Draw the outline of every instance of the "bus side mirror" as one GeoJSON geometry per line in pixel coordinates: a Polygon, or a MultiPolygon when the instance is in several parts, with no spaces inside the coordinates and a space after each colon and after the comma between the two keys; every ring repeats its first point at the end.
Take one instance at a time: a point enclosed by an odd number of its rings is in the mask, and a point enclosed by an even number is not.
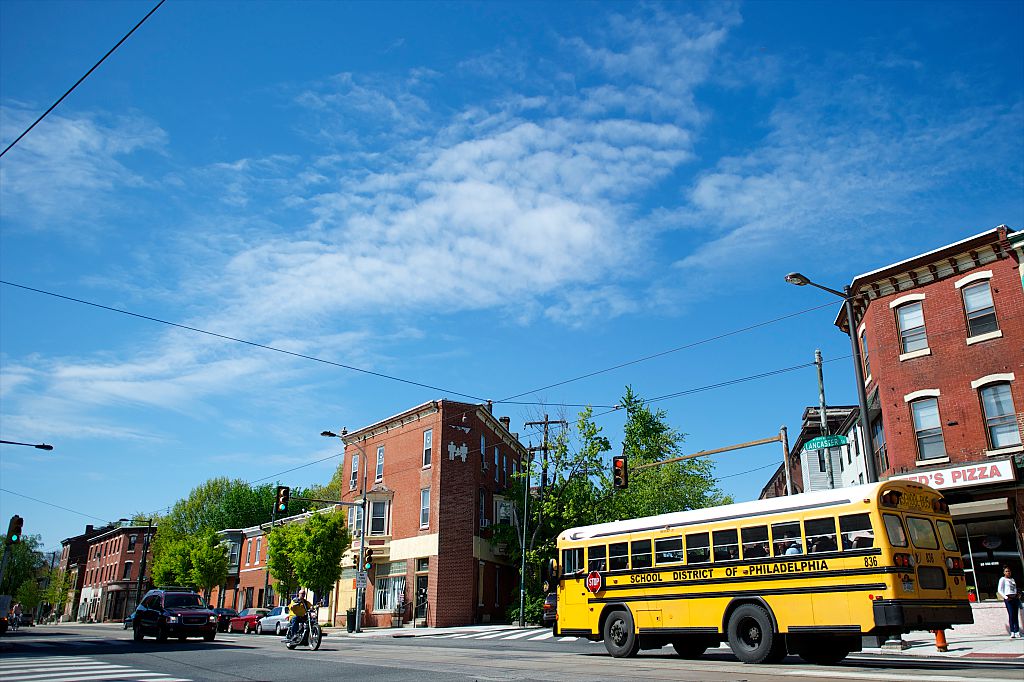
{"type": "Polygon", "coordinates": [[[556,559],[549,559],[545,566],[545,574],[544,578],[549,579],[554,579],[558,577],[558,563],[556,559]]]}

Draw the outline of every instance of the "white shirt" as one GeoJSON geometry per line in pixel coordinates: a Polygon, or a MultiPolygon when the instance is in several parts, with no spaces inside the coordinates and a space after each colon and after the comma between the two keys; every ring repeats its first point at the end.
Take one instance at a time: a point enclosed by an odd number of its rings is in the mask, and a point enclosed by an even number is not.
{"type": "Polygon", "coordinates": [[[997,592],[1007,598],[1016,596],[1018,590],[1014,579],[1003,576],[1000,578],[997,589],[997,592]]]}

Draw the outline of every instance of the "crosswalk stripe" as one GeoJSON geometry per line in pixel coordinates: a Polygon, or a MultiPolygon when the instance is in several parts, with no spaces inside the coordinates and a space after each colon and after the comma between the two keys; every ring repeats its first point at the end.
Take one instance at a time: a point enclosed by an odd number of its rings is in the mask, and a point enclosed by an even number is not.
{"type": "Polygon", "coordinates": [[[452,638],[460,636],[459,633],[447,633],[449,634],[431,635],[426,635],[435,639],[448,638],[452,638]]]}
{"type": "Polygon", "coordinates": [[[492,639],[500,637],[506,637],[510,632],[506,630],[493,633],[484,634],[477,638],[482,640],[487,639],[492,639]]]}
{"type": "Polygon", "coordinates": [[[110,680],[114,679],[151,680],[155,682],[161,682],[167,679],[166,674],[149,672],[120,666],[111,666],[111,669],[91,669],[84,674],[67,671],[63,671],[52,673],[47,672],[35,674],[22,674],[15,676],[9,676],[5,675],[4,679],[13,682],[28,682],[34,680],[41,682],[51,682],[58,679],[77,680],[110,680]]]}
{"type": "Polygon", "coordinates": [[[518,639],[536,634],[542,630],[536,628],[532,628],[527,630],[513,634],[504,639],[513,640],[518,639]]]}
{"type": "Polygon", "coordinates": [[[485,633],[477,632],[472,633],[455,635],[454,638],[475,638],[485,633]]]}
{"type": "MultiPolygon", "coordinates": [[[[10,665],[4,666],[4,676],[37,673],[48,671],[80,670],[109,667],[108,665],[98,662],[86,662],[82,663],[72,662],[64,663],[48,663],[32,665],[10,665]]],[[[127,667],[125,666],[113,666],[116,667],[127,667]]]]}
{"type": "Polygon", "coordinates": [[[109,663],[91,658],[73,656],[36,658],[24,656],[17,656],[3,660],[3,681],[8,682],[94,682],[131,680],[135,682],[190,682],[190,680],[161,673],[144,670],[125,665],[109,663]]]}
{"type": "Polygon", "coordinates": [[[539,635],[535,636],[529,638],[529,641],[538,641],[553,638],[554,634],[550,631],[547,631],[539,635]]]}

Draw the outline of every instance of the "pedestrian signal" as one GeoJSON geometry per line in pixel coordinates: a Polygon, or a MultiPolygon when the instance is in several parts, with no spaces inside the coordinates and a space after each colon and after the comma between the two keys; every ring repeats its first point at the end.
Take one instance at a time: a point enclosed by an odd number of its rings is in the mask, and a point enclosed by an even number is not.
{"type": "Polygon", "coordinates": [[[276,496],[276,504],[275,508],[277,512],[285,512],[287,509],[290,493],[290,488],[285,486],[278,486],[276,496]]]}
{"type": "Polygon", "coordinates": [[[628,465],[626,456],[625,455],[614,456],[612,461],[613,487],[619,489],[625,489],[628,485],[628,465]]]}

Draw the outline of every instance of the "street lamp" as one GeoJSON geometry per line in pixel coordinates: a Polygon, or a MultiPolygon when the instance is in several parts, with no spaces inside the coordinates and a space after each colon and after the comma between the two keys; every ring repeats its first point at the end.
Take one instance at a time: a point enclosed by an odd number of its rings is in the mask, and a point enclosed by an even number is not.
{"type": "Polygon", "coordinates": [[[0,444],[17,445],[33,447],[39,449],[49,451],[53,451],[53,446],[43,443],[37,444],[17,442],[4,440],[0,440],[0,444]]]}
{"type": "MultiPolygon", "coordinates": [[[[366,539],[366,532],[367,502],[366,496],[367,456],[364,449],[355,441],[349,442],[345,440],[347,429],[343,427],[340,435],[330,431],[323,431],[320,436],[327,437],[334,437],[342,439],[344,445],[352,444],[362,456],[361,511],[359,552],[358,556],[359,566],[356,573],[361,572],[366,539]]],[[[361,632],[362,616],[365,599],[365,586],[359,586],[362,582],[357,578],[356,603],[356,613],[355,632],[361,632]]]]}
{"type": "Polygon", "coordinates": [[[805,286],[809,285],[835,295],[844,300],[845,311],[853,355],[859,407],[861,428],[864,435],[865,449],[865,465],[867,482],[878,482],[878,477],[867,410],[867,399],[863,371],[861,351],[854,323],[851,288],[847,284],[842,292],[816,283],[800,273],[793,272],[786,275],[785,280],[797,286],[805,286]]]}

